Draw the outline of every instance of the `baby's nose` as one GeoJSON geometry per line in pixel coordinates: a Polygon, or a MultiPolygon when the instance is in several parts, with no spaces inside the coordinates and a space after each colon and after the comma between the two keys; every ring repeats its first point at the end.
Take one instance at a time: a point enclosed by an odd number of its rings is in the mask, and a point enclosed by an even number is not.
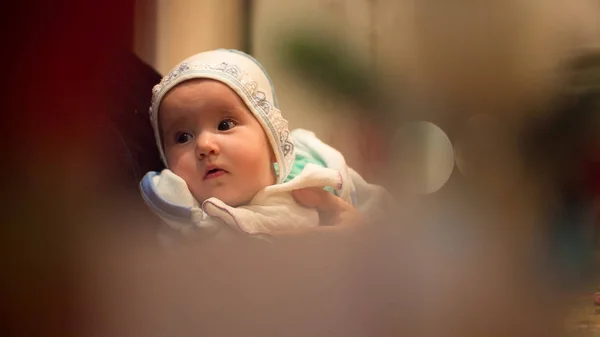
{"type": "Polygon", "coordinates": [[[197,137],[196,144],[196,151],[199,158],[210,155],[215,155],[219,153],[219,148],[217,138],[216,136],[210,133],[206,132],[201,134],[197,137]]]}

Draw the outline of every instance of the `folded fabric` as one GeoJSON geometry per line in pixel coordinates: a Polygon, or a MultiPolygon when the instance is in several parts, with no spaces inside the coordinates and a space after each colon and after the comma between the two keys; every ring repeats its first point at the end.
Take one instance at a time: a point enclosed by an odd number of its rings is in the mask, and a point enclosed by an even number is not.
{"type": "Polygon", "coordinates": [[[304,207],[296,202],[291,193],[293,190],[314,187],[330,187],[337,191],[341,191],[345,183],[340,173],[332,169],[322,167],[312,164],[307,164],[302,173],[289,182],[269,186],[258,192],[248,205],[237,207],[230,206],[216,198],[209,198],[200,205],[196,201],[191,194],[184,180],[169,170],[165,170],[160,173],[150,172],[142,179],[141,188],[144,199],[154,212],[158,215],[172,228],[188,235],[199,229],[210,230],[216,230],[224,224],[234,229],[248,234],[271,233],[281,230],[305,227],[317,226],[319,222],[317,210],[304,207]]]}

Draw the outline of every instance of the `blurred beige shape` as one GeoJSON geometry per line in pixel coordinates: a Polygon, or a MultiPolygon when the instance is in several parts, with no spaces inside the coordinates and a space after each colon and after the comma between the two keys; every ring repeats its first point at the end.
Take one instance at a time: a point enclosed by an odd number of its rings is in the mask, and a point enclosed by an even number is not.
{"type": "Polygon", "coordinates": [[[433,123],[424,121],[408,123],[400,128],[393,141],[394,155],[393,163],[390,168],[390,181],[399,182],[400,187],[410,193],[429,194],[439,190],[448,180],[454,168],[454,153],[452,144],[445,132],[433,123]]]}
{"type": "Polygon", "coordinates": [[[485,110],[489,112],[522,118],[523,111],[517,108],[529,104],[536,104],[550,93],[556,80],[555,71],[564,59],[578,49],[599,44],[600,4],[596,1],[584,0],[547,2],[539,0],[529,1],[508,0],[479,2],[469,1],[448,2],[440,1],[425,1],[415,3],[415,38],[413,67],[409,67],[411,80],[416,85],[424,88],[429,94],[439,96],[463,107],[470,112],[485,110]]]}
{"type": "Polygon", "coordinates": [[[252,39],[253,55],[263,64],[274,83],[281,111],[289,123],[291,128],[302,128],[311,130],[326,143],[330,142],[336,128],[336,121],[330,112],[335,111],[341,112],[337,102],[323,92],[314,89],[311,85],[301,81],[292,71],[283,67],[280,62],[280,55],[276,52],[276,44],[284,31],[300,26],[304,28],[319,24],[328,30],[343,27],[342,20],[347,6],[346,2],[315,0],[298,1],[258,0],[253,3],[252,39]]]}
{"type": "Polygon", "coordinates": [[[165,74],[178,63],[188,57],[200,52],[218,48],[242,48],[242,26],[244,13],[242,11],[242,1],[202,0],[138,0],[136,4],[135,37],[134,50],[143,60],[156,68],[161,74],[165,74]]]}
{"type": "Polygon", "coordinates": [[[470,162],[474,157],[482,159],[486,157],[494,157],[496,152],[490,147],[499,140],[498,129],[502,127],[498,123],[492,116],[485,114],[478,114],[469,118],[463,126],[459,128],[460,132],[457,137],[454,148],[455,152],[455,159],[456,165],[460,173],[467,178],[476,176],[478,172],[477,164],[470,162]]]}

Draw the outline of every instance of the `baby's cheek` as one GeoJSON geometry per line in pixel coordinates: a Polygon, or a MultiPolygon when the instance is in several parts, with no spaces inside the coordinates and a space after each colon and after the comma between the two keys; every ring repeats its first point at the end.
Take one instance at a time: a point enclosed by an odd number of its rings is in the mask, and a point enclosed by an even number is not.
{"type": "Polygon", "coordinates": [[[186,170],[182,166],[177,164],[178,163],[173,163],[175,164],[170,165],[169,169],[175,174],[180,177],[184,179],[187,182],[189,178],[186,170]]]}
{"type": "Polygon", "coordinates": [[[271,184],[274,179],[274,172],[273,165],[267,153],[251,152],[248,151],[243,154],[243,158],[240,162],[240,166],[244,168],[243,170],[245,178],[256,191],[257,191],[271,184]]]}
{"type": "Polygon", "coordinates": [[[188,184],[191,193],[195,200],[200,204],[202,204],[208,197],[199,192],[194,188],[188,184]]]}

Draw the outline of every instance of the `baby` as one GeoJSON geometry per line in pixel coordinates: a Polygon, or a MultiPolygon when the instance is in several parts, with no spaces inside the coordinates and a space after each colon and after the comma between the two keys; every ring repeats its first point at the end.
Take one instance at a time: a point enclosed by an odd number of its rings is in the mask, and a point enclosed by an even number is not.
{"type": "Polygon", "coordinates": [[[218,230],[226,227],[249,234],[269,234],[277,231],[318,225],[319,221],[317,211],[300,206],[291,195],[292,190],[310,187],[326,188],[365,213],[376,208],[385,191],[380,187],[366,183],[358,174],[347,166],[343,156],[336,150],[323,143],[311,132],[299,129],[291,132],[279,109],[272,82],[262,67],[254,58],[240,51],[219,49],[198,54],[183,61],[154,87],[150,111],[150,118],[161,157],[167,168],[160,173],[148,172],[140,183],[143,198],[153,211],[171,227],[185,234],[218,230]]]}

